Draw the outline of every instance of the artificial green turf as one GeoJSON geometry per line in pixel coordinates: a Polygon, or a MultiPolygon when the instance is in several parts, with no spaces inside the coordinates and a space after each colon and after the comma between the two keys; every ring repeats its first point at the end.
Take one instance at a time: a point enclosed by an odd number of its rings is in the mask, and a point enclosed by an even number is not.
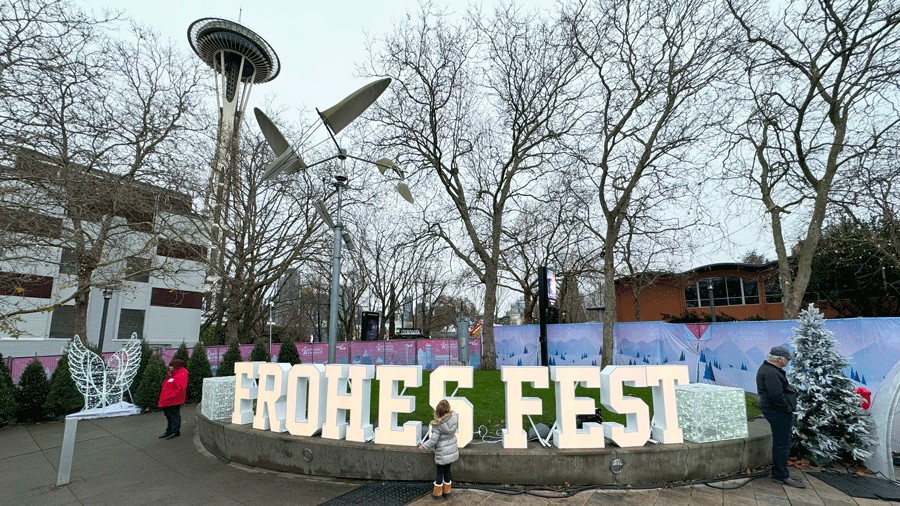
{"type": "MultiPolygon", "coordinates": [[[[455,396],[466,397],[474,406],[474,423],[476,430],[483,425],[488,433],[493,435],[496,431],[505,427],[505,389],[500,377],[500,371],[492,370],[474,370],[474,389],[459,389],[455,396]]],[[[418,420],[425,426],[433,419],[433,411],[428,402],[430,371],[423,371],[423,383],[421,387],[405,389],[404,395],[414,395],[416,399],[416,409],[414,413],[397,415],[399,423],[418,420]]],[[[554,388],[536,389],[525,383],[523,387],[523,396],[542,398],[543,415],[531,417],[535,424],[541,422],[551,427],[555,419],[555,393],[554,388]]],[[[600,393],[598,389],[588,389],[579,386],[575,391],[578,396],[594,398],[596,405],[601,407],[603,420],[625,424],[625,415],[612,413],[600,404],[599,399],[600,393]]],[[[651,388],[624,387],[624,394],[640,398],[649,406],[651,417],[653,412],[651,388]]],[[[373,380],[372,391],[371,419],[377,422],[379,392],[377,380],[373,380]]],[[[753,396],[747,395],[747,419],[759,416],[760,412],[756,400],[753,396]]],[[[452,394],[457,385],[450,383],[447,388],[448,394],[452,394]]],[[[525,427],[530,427],[526,420],[525,427]]]]}

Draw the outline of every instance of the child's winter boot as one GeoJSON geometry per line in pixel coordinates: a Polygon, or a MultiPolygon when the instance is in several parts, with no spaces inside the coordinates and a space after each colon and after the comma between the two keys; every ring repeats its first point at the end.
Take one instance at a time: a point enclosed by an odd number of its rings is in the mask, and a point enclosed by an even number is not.
{"type": "Polygon", "coordinates": [[[452,482],[444,482],[442,485],[442,492],[444,497],[448,497],[451,493],[451,488],[452,482]]]}
{"type": "Polygon", "coordinates": [[[442,497],[443,491],[443,487],[442,485],[438,483],[434,483],[433,496],[434,498],[438,498],[442,497]]]}

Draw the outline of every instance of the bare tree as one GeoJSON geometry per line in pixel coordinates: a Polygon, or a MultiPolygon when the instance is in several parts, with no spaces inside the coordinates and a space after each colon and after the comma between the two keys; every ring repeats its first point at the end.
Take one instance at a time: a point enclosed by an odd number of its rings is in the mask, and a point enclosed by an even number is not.
{"type": "MultiPolygon", "coordinates": [[[[153,261],[160,238],[190,242],[198,235],[195,221],[191,221],[191,199],[178,184],[182,174],[191,174],[202,162],[192,155],[207,117],[201,105],[201,85],[196,68],[180,52],[160,41],[158,35],[140,27],[133,27],[130,40],[112,40],[90,30],[93,20],[68,31],[66,23],[60,24],[61,36],[43,38],[33,49],[55,55],[52,64],[30,68],[36,78],[19,84],[29,88],[15,96],[3,109],[16,111],[15,123],[3,123],[3,139],[11,140],[19,155],[4,178],[12,194],[3,202],[7,216],[29,217],[25,222],[17,222],[19,247],[4,260],[60,264],[59,247],[71,253],[73,286],[62,286],[60,299],[51,301],[51,306],[18,307],[4,316],[46,310],[74,299],[75,333],[85,337],[89,291],[94,286],[122,288],[133,276],[165,276],[167,269],[203,269],[201,264],[153,261]],[[52,233],[28,234],[29,223],[35,223],[39,229],[53,223],[56,228],[52,233]]],[[[63,15],[68,4],[60,2],[51,5],[63,15]]],[[[72,13],[74,19],[82,19],[82,14],[72,13]]]]}
{"type": "Polygon", "coordinates": [[[555,142],[572,127],[577,96],[566,92],[578,74],[577,64],[561,44],[564,34],[555,26],[506,7],[490,15],[474,12],[458,23],[426,3],[419,15],[397,25],[372,54],[370,74],[390,76],[395,82],[378,103],[378,114],[384,134],[382,145],[399,151],[403,165],[416,168],[413,175],[421,188],[432,185],[445,196],[430,201],[423,212],[433,234],[442,239],[484,285],[484,368],[495,368],[493,324],[497,303],[497,287],[503,227],[508,203],[534,183],[557,150],[555,142]]]}
{"type": "MultiPolygon", "coordinates": [[[[504,227],[501,257],[502,267],[500,285],[522,294],[524,299],[523,323],[530,323],[534,316],[534,309],[538,299],[538,267],[551,265],[557,275],[570,281],[559,286],[559,300],[566,299],[566,293],[574,288],[574,281],[589,276],[594,276],[602,272],[602,248],[594,236],[588,232],[584,226],[585,215],[582,211],[586,197],[577,193],[582,190],[571,182],[576,176],[563,168],[551,175],[544,187],[529,198],[520,198],[511,210],[508,225],[504,227]]],[[[574,307],[566,307],[567,314],[574,316],[579,311],[574,307]]]]}
{"type": "Polygon", "coordinates": [[[227,245],[223,253],[225,265],[225,277],[218,292],[213,294],[219,302],[210,306],[212,313],[207,316],[206,326],[212,325],[229,342],[234,340],[251,341],[268,314],[266,299],[273,297],[279,280],[292,268],[296,269],[315,262],[324,263],[330,250],[326,245],[331,239],[322,235],[321,218],[315,214],[313,200],[326,197],[328,190],[322,188],[318,181],[323,174],[303,171],[286,178],[265,182],[261,180],[266,163],[272,159],[270,148],[258,133],[244,133],[237,166],[236,183],[232,185],[232,207],[226,217],[227,245]]]}
{"type": "Polygon", "coordinates": [[[591,98],[584,105],[589,114],[574,148],[587,172],[600,212],[592,226],[594,233],[604,241],[604,298],[606,306],[602,350],[602,365],[611,364],[613,350],[612,325],[616,318],[615,293],[615,252],[622,227],[636,192],[651,194],[678,187],[672,181],[688,184],[700,181],[703,162],[699,161],[702,144],[710,141],[711,133],[727,114],[718,104],[721,95],[714,85],[729,69],[728,25],[721,20],[727,11],[715,1],[702,0],[646,2],[626,0],[600,0],[579,3],[564,10],[563,17],[574,37],[573,48],[590,67],[587,77],[593,86],[591,98]]]}
{"type": "Polygon", "coordinates": [[[860,158],[851,169],[849,177],[835,182],[838,189],[831,199],[837,212],[831,214],[831,222],[850,221],[857,225],[857,234],[853,234],[850,240],[855,241],[863,240],[871,244],[884,261],[896,269],[900,269],[900,182],[900,132],[895,129],[882,143],[882,148],[868,156],[860,158]]]}
{"type": "Polygon", "coordinates": [[[881,149],[883,139],[898,127],[898,76],[900,72],[900,5],[896,1],[878,2],[849,1],[837,2],[794,1],[779,5],[775,13],[766,2],[739,3],[729,0],[730,11],[743,29],[747,50],[743,53],[746,89],[749,95],[748,115],[733,133],[737,145],[730,159],[743,172],[752,167],[750,182],[756,188],[755,195],[769,215],[777,258],[786,319],[797,318],[810,277],[812,261],[821,236],[829,200],[833,197],[835,182],[843,177],[857,161],[881,149]],[[792,226],[800,230],[796,248],[792,254],[788,236],[792,226]]]}

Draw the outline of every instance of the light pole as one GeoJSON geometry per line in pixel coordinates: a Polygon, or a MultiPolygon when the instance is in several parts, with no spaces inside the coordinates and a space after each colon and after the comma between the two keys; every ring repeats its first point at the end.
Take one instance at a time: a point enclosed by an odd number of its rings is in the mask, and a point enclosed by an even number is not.
{"type": "Polygon", "coordinates": [[[711,277],[708,283],[708,289],[710,301],[711,322],[714,323],[716,322],[715,306],[713,290],[713,281],[711,277]]]}
{"type": "Polygon", "coordinates": [[[109,303],[112,296],[112,292],[109,288],[105,288],[102,293],[104,301],[102,313],[101,318],[101,322],[99,334],[98,344],[99,350],[102,355],[103,349],[105,332],[107,317],[109,303]]]}
{"type": "MultiPolygon", "coordinates": [[[[332,273],[330,296],[328,338],[328,363],[335,363],[339,301],[341,262],[341,246],[343,238],[343,226],[341,218],[342,200],[342,191],[347,185],[347,177],[343,175],[336,175],[334,183],[337,195],[337,205],[335,215],[335,220],[332,224],[333,234],[332,273]]],[[[323,219],[328,213],[324,212],[323,219]]]]}
{"type": "Polygon", "coordinates": [[[269,329],[269,341],[268,352],[271,359],[272,356],[272,331],[274,323],[273,318],[273,309],[274,303],[272,299],[268,299],[269,313],[268,325],[269,329]]]}
{"type": "MultiPolygon", "coordinates": [[[[363,113],[387,88],[391,81],[388,77],[363,86],[330,108],[323,111],[316,110],[337,150],[337,154],[322,160],[307,165],[286,140],[283,135],[269,118],[259,109],[253,110],[261,130],[276,157],[265,169],[262,177],[264,181],[273,178],[281,173],[290,174],[336,159],[344,163],[348,158],[368,163],[374,164],[383,176],[388,170],[400,177],[396,189],[406,201],[413,203],[413,198],[405,181],[405,175],[394,162],[386,158],[373,161],[350,155],[341,147],[336,138],[337,134],[363,113]]],[[[348,249],[354,250],[348,235],[344,233],[341,219],[342,191],[347,185],[348,179],[344,173],[334,173],[334,184],[336,188],[337,200],[336,220],[332,221],[322,201],[316,201],[315,206],[324,221],[333,231],[332,281],[330,298],[328,363],[335,363],[337,330],[337,317],[340,281],[341,241],[348,240],[348,249]]]]}

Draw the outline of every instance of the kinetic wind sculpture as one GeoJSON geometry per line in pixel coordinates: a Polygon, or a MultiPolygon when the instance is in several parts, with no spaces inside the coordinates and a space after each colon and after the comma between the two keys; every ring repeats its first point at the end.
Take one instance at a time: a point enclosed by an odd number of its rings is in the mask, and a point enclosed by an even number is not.
{"type": "Polygon", "coordinates": [[[348,158],[374,164],[383,176],[390,169],[400,180],[396,187],[397,192],[410,203],[414,201],[409,188],[405,181],[405,174],[391,159],[383,158],[373,161],[347,154],[337,141],[336,135],[372,105],[391,83],[391,78],[384,78],[364,86],[325,111],[317,111],[337,149],[337,154],[311,164],[307,165],[291,146],[271,120],[259,108],[254,108],[254,113],[261,130],[276,157],[265,169],[262,179],[268,180],[282,173],[289,174],[321,164],[337,158],[343,162],[348,158]]]}
{"type": "MultiPolygon", "coordinates": [[[[403,172],[388,157],[373,161],[350,155],[342,148],[335,136],[364,112],[388,88],[391,78],[384,78],[364,86],[325,111],[317,111],[337,149],[335,155],[308,165],[301,158],[270,119],[259,109],[255,107],[254,112],[261,130],[276,157],[265,169],[262,177],[264,181],[273,178],[281,173],[290,174],[336,159],[345,162],[348,158],[376,165],[383,176],[390,169],[400,180],[396,187],[397,192],[406,200],[412,204],[413,198],[403,172]]],[[[328,363],[334,363],[337,331],[337,319],[342,240],[347,242],[348,249],[354,250],[349,234],[344,233],[341,219],[342,191],[348,184],[347,172],[343,171],[333,175],[337,198],[336,216],[333,221],[323,202],[317,201],[314,206],[323,220],[334,232],[333,258],[329,319],[329,344],[328,363]]]]}
{"type": "Polygon", "coordinates": [[[84,410],[98,409],[117,404],[122,402],[124,392],[128,391],[140,364],[141,352],[141,342],[137,337],[137,333],[132,333],[131,337],[121,349],[111,355],[105,363],[103,358],[84,346],[77,334],[68,348],[68,355],[70,371],[78,389],[84,395],[85,401],[84,410]]]}

